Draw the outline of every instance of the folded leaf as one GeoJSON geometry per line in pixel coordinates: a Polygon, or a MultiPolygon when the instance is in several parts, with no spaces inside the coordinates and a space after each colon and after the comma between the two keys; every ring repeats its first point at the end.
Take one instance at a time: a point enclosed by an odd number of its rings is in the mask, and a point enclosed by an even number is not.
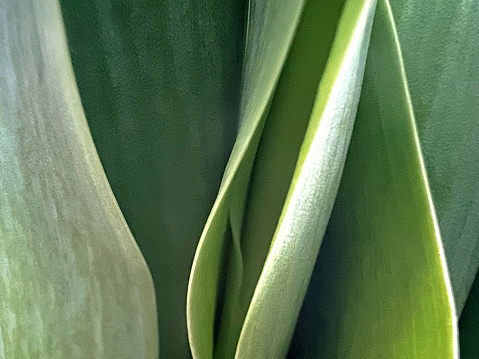
{"type": "Polygon", "coordinates": [[[443,240],[458,312],[460,315],[479,266],[479,188],[478,184],[479,172],[479,98],[477,89],[479,85],[479,5],[477,1],[441,0],[437,1],[391,0],[391,5],[397,21],[397,32],[403,51],[406,70],[426,167],[443,240]]]}
{"type": "Polygon", "coordinates": [[[390,7],[386,0],[380,0],[376,11],[358,112],[338,195],[291,347],[289,358],[458,358],[456,319],[452,294],[442,244],[429,190],[401,55],[390,7]]]}
{"type": "Polygon", "coordinates": [[[158,342],[155,297],[152,280],[144,260],[122,216],[108,184],[89,132],[74,79],[58,3],[54,0],[0,0],[0,310],[0,358],[94,358],[103,359],[158,358],[158,342]]]}
{"type": "Polygon", "coordinates": [[[206,295],[219,293],[218,298],[210,297],[211,309],[209,319],[212,328],[214,314],[219,322],[216,328],[214,355],[219,358],[235,357],[280,357],[285,355],[322,235],[333,204],[352,127],[361,84],[374,2],[348,3],[335,39],[337,24],[343,5],[342,0],[334,3],[307,2],[291,49],[281,74],[274,96],[269,101],[270,108],[257,127],[246,127],[255,123],[244,120],[235,149],[248,147],[230,181],[231,170],[238,159],[238,152],[233,152],[218,199],[206,227],[198,250],[190,284],[189,309],[190,339],[195,328],[199,333],[199,303],[205,303],[206,295]],[[216,270],[226,273],[224,287],[212,271],[212,262],[217,264],[216,270]],[[263,303],[251,299],[256,288],[260,296],[271,297],[263,303]],[[308,212],[302,206],[303,202],[312,207],[311,215],[300,216],[298,212],[308,212]],[[271,267],[263,267],[265,259],[276,267],[270,273],[271,267]],[[284,222],[278,222],[282,211],[287,213],[284,222]],[[268,254],[275,230],[279,232],[268,254]],[[305,251],[313,260],[300,258],[305,251]],[[281,247],[290,249],[284,253],[276,250],[281,247]],[[288,190],[294,194],[292,199],[286,197],[288,190]],[[292,263],[298,268],[289,274],[292,263]],[[248,129],[254,132],[245,140],[248,129]],[[264,307],[265,303],[272,305],[273,310],[264,307]],[[321,79],[319,95],[315,94],[321,79]],[[292,179],[297,188],[290,187],[292,179]],[[220,256],[227,257],[221,264],[220,256]],[[262,269],[262,278],[256,286],[262,269]],[[312,191],[304,189],[308,184],[312,191]],[[203,278],[215,278],[208,282],[203,278]],[[316,226],[311,234],[307,231],[316,226]],[[282,208],[286,198],[287,207],[282,208]]]}
{"type": "Polygon", "coordinates": [[[200,234],[212,205],[237,131],[243,50],[244,2],[233,0],[200,1],[126,0],[61,0],[75,72],[90,128],[114,193],[151,270],[156,287],[162,357],[183,359],[191,356],[187,339],[185,304],[189,273],[200,234]]]}
{"type": "Polygon", "coordinates": [[[226,285],[223,291],[224,296],[218,304],[218,332],[215,356],[219,358],[233,357],[250,302],[263,267],[291,182],[300,150],[310,118],[320,80],[324,70],[336,31],[343,4],[343,0],[334,2],[310,1],[306,2],[297,31],[273,96],[255,156],[253,167],[249,180],[249,187],[242,192],[242,198],[247,198],[244,215],[233,233],[235,244],[234,249],[235,253],[225,265],[226,275],[226,285]],[[241,273],[236,268],[237,262],[241,262],[241,273]]]}
{"type": "Polygon", "coordinates": [[[257,285],[244,323],[236,352],[236,358],[278,358],[286,356],[299,312],[333,205],[339,184],[358,104],[375,5],[376,1],[346,1],[344,6],[326,68],[322,76],[309,124],[301,149],[291,184],[262,273],[257,285]]]}
{"type": "Polygon", "coordinates": [[[230,275],[234,277],[242,276],[242,259],[239,251],[241,227],[246,196],[251,172],[256,152],[266,118],[270,102],[294,35],[303,5],[303,0],[288,0],[276,1],[259,0],[250,2],[248,14],[241,109],[241,128],[227,166],[217,198],[209,217],[199,243],[193,264],[188,290],[187,313],[189,340],[194,358],[213,358],[215,334],[215,316],[219,315],[216,310],[217,300],[221,303],[221,287],[226,279],[224,275],[220,279],[220,268],[223,275],[222,262],[229,262],[230,275]],[[231,261],[225,255],[231,251],[231,261]]]}

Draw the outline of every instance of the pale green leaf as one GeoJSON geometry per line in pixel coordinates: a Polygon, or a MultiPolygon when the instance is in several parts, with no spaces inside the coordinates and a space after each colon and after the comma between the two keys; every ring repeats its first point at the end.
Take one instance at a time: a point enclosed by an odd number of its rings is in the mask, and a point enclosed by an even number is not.
{"type": "MultiPolygon", "coordinates": [[[[249,97],[254,91],[248,90],[248,59],[257,52],[252,41],[247,41],[245,91],[243,95],[243,119],[239,137],[229,163],[218,198],[204,231],[196,256],[190,281],[188,308],[188,323],[194,356],[200,358],[219,357],[258,357],[277,357],[285,354],[307,283],[319,245],[334,199],[351,131],[361,83],[374,2],[348,3],[338,31],[337,23],[342,11],[343,1],[328,3],[308,2],[304,8],[300,23],[273,98],[268,99],[263,92],[253,96],[251,101],[263,98],[270,107],[268,113],[258,112],[261,117],[248,115],[249,97]],[[293,277],[287,282],[294,288],[276,303],[285,311],[280,316],[262,307],[259,302],[249,305],[276,228],[296,165],[298,171],[296,182],[309,181],[303,177],[312,172],[324,179],[324,183],[312,186],[312,192],[305,192],[305,198],[288,200],[291,209],[302,201],[320,209],[311,213],[310,222],[319,227],[313,234],[309,233],[289,244],[292,262],[301,262],[293,277]],[[260,332],[255,334],[250,318],[243,324],[248,308],[259,313],[253,320],[260,332]],[[299,257],[303,248],[312,259],[304,266],[299,257]],[[269,328],[282,334],[271,336],[266,327],[270,319],[273,324],[269,328]],[[323,168],[324,172],[313,171],[314,166],[323,168]],[[314,206],[322,200],[318,195],[327,199],[319,206],[314,206]],[[321,79],[320,94],[315,95],[321,79]],[[219,324],[214,328],[215,315],[219,324]],[[304,246],[294,246],[304,241],[304,246]],[[299,154],[302,142],[304,149],[299,154]],[[298,153],[301,158],[297,166],[298,153]],[[237,343],[241,331],[242,339],[237,343]],[[219,278],[219,270],[224,276],[219,278]],[[309,123],[309,130],[304,138],[309,123]]],[[[282,290],[281,283],[264,284],[262,279],[260,295],[271,296],[282,290]]],[[[282,233],[275,242],[279,246],[288,245],[288,231],[294,230],[289,223],[281,226],[282,233]]],[[[268,260],[272,263],[285,262],[283,268],[289,268],[288,258],[274,252],[268,260]]],[[[278,42],[278,32],[267,28],[260,33],[278,42]]],[[[285,280],[284,273],[279,270],[277,280],[285,280]]],[[[254,20],[260,24],[268,24],[268,12],[265,21],[254,20]]],[[[267,277],[270,281],[277,274],[269,273],[267,277]]],[[[250,18],[255,20],[255,14],[250,14],[250,18]]],[[[252,27],[250,19],[249,39],[252,27]]],[[[263,104],[257,101],[259,110],[263,104]]],[[[266,91],[260,86],[257,91],[266,91]]],[[[253,12],[259,8],[251,6],[253,12]]]]}
{"type": "MultiPolygon", "coordinates": [[[[227,259],[225,266],[226,276],[226,285],[223,290],[224,295],[218,303],[218,310],[217,345],[214,355],[220,358],[233,356],[248,308],[263,267],[291,182],[299,153],[311,115],[321,77],[324,71],[336,32],[338,22],[343,6],[343,1],[324,2],[307,1],[297,31],[272,99],[255,156],[253,167],[249,180],[250,186],[242,192],[247,194],[244,216],[232,232],[235,245],[235,254],[227,259]],[[237,270],[237,264],[241,263],[241,271],[237,270]]],[[[237,186],[234,193],[239,194],[237,186]]],[[[236,211],[243,209],[236,207],[236,211]]]]}
{"type": "Polygon", "coordinates": [[[265,121],[269,104],[297,26],[304,0],[264,1],[250,1],[249,6],[245,49],[244,82],[242,97],[241,116],[242,125],[225,172],[218,196],[209,217],[199,243],[192,268],[188,290],[187,314],[189,341],[194,358],[212,358],[214,353],[216,304],[221,295],[221,289],[225,278],[219,278],[223,274],[222,262],[228,262],[230,258],[224,258],[230,250],[233,257],[229,269],[233,276],[241,276],[242,266],[239,250],[239,238],[249,179],[257,147],[265,121]]]}
{"type": "Polygon", "coordinates": [[[114,199],[90,136],[73,75],[62,22],[59,4],[54,0],[0,0],[0,303],[0,358],[45,358],[54,359],[77,358],[117,359],[158,358],[158,342],[154,288],[148,269],[114,199]]]}
{"type": "MultiPolygon", "coordinates": [[[[301,148],[292,180],[261,275],[257,284],[245,319],[236,351],[236,358],[280,358],[286,355],[299,312],[333,205],[341,176],[358,104],[371,27],[376,1],[345,1],[325,70],[322,75],[308,127],[301,148]]],[[[305,11],[314,9],[314,6],[308,7],[311,2],[305,6],[305,11]]],[[[305,13],[304,19],[308,19],[309,14],[305,13]]],[[[315,17],[310,20],[314,23],[315,17]]]]}
{"type": "Polygon", "coordinates": [[[358,112],[338,195],[296,331],[290,353],[292,358],[458,358],[456,318],[453,299],[441,240],[428,185],[398,41],[390,8],[386,0],[380,0],[376,11],[358,112]]]}
{"type": "Polygon", "coordinates": [[[478,118],[479,110],[479,2],[472,0],[441,0],[437,1],[391,0],[391,4],[397,23],[397,32],[403,51],[404,61],[427,171],[444,245],[457,307],[460,315],[479,266],[479,122],[478,118]]]}

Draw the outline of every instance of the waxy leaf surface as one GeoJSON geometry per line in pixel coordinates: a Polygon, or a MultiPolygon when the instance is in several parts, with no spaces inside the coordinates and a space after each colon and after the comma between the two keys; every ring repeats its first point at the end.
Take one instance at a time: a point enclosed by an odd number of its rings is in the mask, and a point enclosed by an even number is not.
{"type": "MultiPolygon", "coordinates": [[[[342,0],[331,4],[308,2],[302,10],[297,29],[274,92],[270,99],[262,92],[250,99],[251,91],[243,91],[243,118],[239,136],[228,165],[217,200],[206,226],[197,252],[190,282],[188,307],[190,338],[195,358],[218,357],[280,357],[286,354],[292,332],[319,246],[334,200],[354,120],[360,89],[375,1],[348,2],[344,9],[342,0]],[[254,115],[263,105],[255,100],[265,98],[263,112],[254,115]],[[255,300],[257,296],[274,297],[274,300],[255,300]],[[268,303],[275,303],[269,311],[264,305],[268,303]],[[305,252],[310,260],[301,258],[305,252]],[[206,313],[205,302],[210,307],[206,313]],[[302,208],[305,203],[309,209],[302,208]]],[[[248,58],[257,51],[253,42],[247,42],[245,84],[247,90],[248,58]]],[[[271,31],[266,27],[261,34],[275,38],[281,31],[271,31]]],[[[255,15],[250,12],[250,24],[255,15]]],[[[271,75],[267,70],[259,74],[271,75]]]]}
{"type": "Polygon", "coordinates": [[[441,240],[420,148],[415,121],[393,18],[387,0],[380,0],[376,11],[358,112],[338,195],[298,323],[289,356],[295,358],[458,358],[457,327],[454,302],[441,240]]]}
{"type": "Polygon", "coordinates": [[[186,296],[188,279],[197,243],[218,189],[223,171],[237,131],[242,64],[244,15],[244,2],[233,0],[180,0],[61,0],[75,73],[90,128],[112,189],[152,272],[157,294],[161,357],[172,359],[184,359],[190,357],[186,326],[186,296]]]}
{"type": "Polygon", "coordinates": [[[403,53],[405,67],[426,167],[444,245],[458,312],[461,312],[479,267],[479,119],[479,20],[479,3],[475,1],[440,0],[436,1],[391,0],[391,6],[397,22],[397,30],[403,53]]]}
{"type": "Polygon", "coordinates": [[[0,358],[37,358],[154,359],[158,357],[158,339],[154,288],[147,266],[124,220],[108,184],[88,129],[73,74],[58,2],[54,0],[0,0],[0,294],[0,358]]]}

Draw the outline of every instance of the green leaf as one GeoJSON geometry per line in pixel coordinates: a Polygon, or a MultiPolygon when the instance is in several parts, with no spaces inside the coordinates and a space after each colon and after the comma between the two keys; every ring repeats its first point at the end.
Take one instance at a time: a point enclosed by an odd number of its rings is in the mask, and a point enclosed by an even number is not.
{"type": "Polygon", "coordinates": [[[197,249],[189,281],[187,307],[188,330],[191,350],[194,358],[213,358],[215,335],[215,322],[217,299],[221,303],[221,289],[224,285],[225,277],[222,264],[230,260],[225,255],[231,251],[230,273],[233,277],[241,276],[242,264],[240,249],[240,232],[248,184],[256,151],[267,114],[267,108],[270,102],[301,14],[303,0],[285,0],[276,2],[259,1],[249,4],[246,38],[244,73],[241,109],[241,128],[225,172],[218,196],[208,219],[197,249]]]}
{"type": "Polygon", "coordinates": [[[468,298],[466,302],[459,321],[460,346],[461,359],[474,359],[478,357],[479,353],[479,279],[479,275],[477,275],[468,298]]]}
{"type": "Polygon", "coordinates": [[[99,160],[88,129],[73,75],[58,2],[54,0],[0,0],[0,274],[0,358],[111,358],[158,358],[158,339],[154,288],[148,269],[114,199],[99,160]]]}
{"type": "Polygon", "coordinates": [[[185,306],[188,278],[197,243],[218,189],[223,171],[237,131],[242,64],[244,13],[244,1],[228,0],[203,1],[113,0],[63,0],[62,5],[75,72],[90,128],[114,193],[151,270],[156,287],[161,345],[161,356],[170,359],[190,357],[187,339],[185,306]]]}
{"type": "Polygon", "coordinates": [[[247,311],[266,258],[288,191],[315,100],[318,86],[327,61],[343,5],[343,1],[327,2],[311,2],[306,3],[293,43],[283,68],[269,109],[256,153],[247,191],[243,191],[243,198],[247,192],[245,212],[239,227],[237,254],[226,264],[227,280],[220,311],[217,341],[215,357],[233,357],[247,311]],[[241,263],[241,273],[235,272],[236,261],[241,263]]]}
{"type": "MultiPolygon", "coordinates": [[[[190,282],[188,305],[188,321],[194,358],[227,357],[279,357],[285,354],[318,249],[335,197],[351,131],[361,83],[374,2],[349,2],[341,18],[338,33],[335,38],[337,23],[342,11],[343,1],[333,3],[307,2],[293,43],[280,77],[273,98],[269,100],[268,112],[252,118],[243,118],[239,137],[232,155],[216,202],[204,231],[195,259],[190,282]],[[275,300],[251,300],[256,287],[255,296],[271,297],[275,300]],[[309,213],[303,204],[312,208],[309,215],[297,216],[299,212],[309,213]],[[293,263],[297,268],[294,272],[287,272],[293,263]],[[271,302],[276,304],[270,308],[263,304],[271,302]],[[268,250],[275,234],[275,238],[268,256],[268,250]],[[277,224],[282,211],[284,219],[277,224]],[[309,260],[302,258],[306,252],[309,260]],[[267,255],[267,266],[263,267],[267,255]]],[[[262,7],[251,7],[249,35],[253,36],[251,23],[269,24],[269,16],[281,14],[277,9],[270,13],[258,14],[254,12],[262,7]]],[[[246,62],[259,51],[252,45],[262,43],[247,41],[246,62]]],[[[278,41],[279,31],[267,27],[259,33],[271,37],[271,41],[278,41]]],[[[248,98],[254,91],[244,90],[243,105],[248,109],[248,98]]],[[[256,99],[266,96],[261,92],[251,98],[256,99]]],[[[246,65],[246,82],[249,73],[246,65]]]]}
{"type": "MultiPolygon", "coordinates": [[[[301,148],[292,180],[261,275],[255,289],[243,326],[236,351],[236,358],[280,358],[286,355],[297,319],[337,192],[353,126],[358,104],[371,28],[376,1],[350,1],[345,2],[324,73],[322,75],[306,133],[301,148]]],[[[318,18],[312,17],[311,23],[321,23],[318,18]]],[[[325,34],[320,27],[314,29],[318,33],[325,34]]],[[[304,11],[313,9],[307,6],[314,2],[308,2],[304,11]]],[[[304,20],[308,19],[308,14],[304,13],[304,20]]],[[[296,126],[293,120],[289,125],[296,126]]],[[[326,12],[330,17],[332,12],[326,12]]]]}
{"type": "Polygon", "coordinates": [[[479,85],[479,7],[477,1],[442,0],[438,1],[392,0],[391,5],[397,21],[397,29],[404,56],[404,61],[427,171],[444,245],[458,312],[460,315],[479,266],[479,188],[478,184],[479,172],[479,123],[478,119],[479,107],[478,89],[479,85]]]}
{"type": "Polygon", "coordinates": [[[296,331],[290,353],[290,358],[458,358],[456,319],[453,299],[440,236],[429,190],[401,55],[391,11],[387,0],[380,0],[376,11],[358,112],[338,195],[296,331]]]}

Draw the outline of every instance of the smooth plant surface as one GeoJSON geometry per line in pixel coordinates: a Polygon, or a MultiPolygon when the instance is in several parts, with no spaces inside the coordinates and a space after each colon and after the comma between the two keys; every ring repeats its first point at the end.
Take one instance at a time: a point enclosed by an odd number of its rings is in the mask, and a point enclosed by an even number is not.
{"type": "Polygon", "coordinates": [[[148,264],[155,284],[160,336],[169,345],[160,345],[160,355],[169,358],[187,358],[190,354],[186,325],[186,289],[196,246],[203,227],[215,198],[227,158],[232,147],[238,124],[243,41],[243,2],[234,0],[187,1],[143,0],[139,1],[81,0],[60,0],[79,89],[94,140],[117,200],[148,264]]]}
{"type": "Polygon", "coordinates": [[[405,66],[427,171],[441,231],[459,315],[467,298],[479,265],[479,218],[477,214],[479,209],[479,147],[476,142],[479,135],[479,96],[476,90],[479,83],[479,26],[477,20],[479,13],[479,7],[476,2],[447,0],[435,1],[391,0],[391,6],[397,22],[398,36],[403,50],[405,66]]]}
{"type": "Polygon", "coordinates": [[[0,0],[0,358],[190,358],[198,359],[259,358],[479,358],[478,212],[479,144],[479,71],[479,3],[474,1],[426,0],[0,0]]]}
{"type": "Polygon", "coordinates": [[[84,116],[71,65],[59,7],[56,1],[5,0],[0,2],[0,178],[0,358],[134,358],[149,359],[158,357],[158,337],[156,326],[156,307],[153,284],[149,271],[112,194],[98,157],[84,116]]]}
{"type": "Polygon", "coordinates": [[[393,18],[387,1],[380,0],[376,11],[357,116],[338,195],[300,320],[297,327],[290,357],[299,358],[387,357],[392,358],[458,358],[457,329],[454,302],[447,272],[444,253],[419,145],[415,121],[393,18]]]}

